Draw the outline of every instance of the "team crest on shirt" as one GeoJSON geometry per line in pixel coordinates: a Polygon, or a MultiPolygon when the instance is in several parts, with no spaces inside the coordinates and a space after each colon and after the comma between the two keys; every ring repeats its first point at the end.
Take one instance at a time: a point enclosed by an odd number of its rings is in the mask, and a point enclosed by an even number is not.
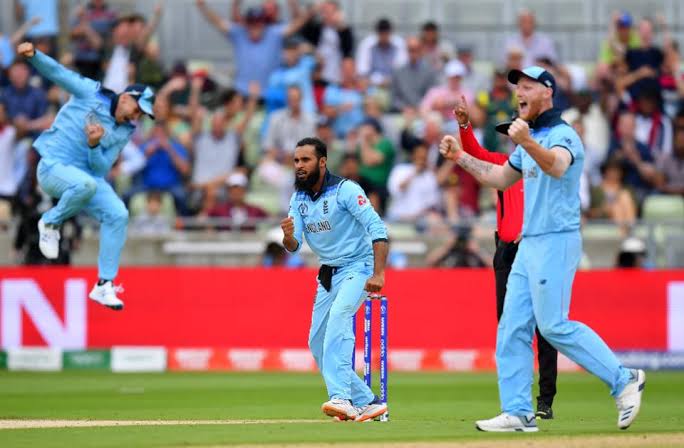
{"type": "Polygon", "coordinates": [[[359,206],[363,206],[365,205],[367,201],[365,197],[362,195],[358,195],[357,198],[358,204],[359,206]]]}
{"type": "Polygon", "coordinates": [[[538,170],[537,166],[533,166],[532,168],[527,169],[523,169],[523,178],[537,178],[538,176],[538,170]]]}
{"type": "Polygon", "coordinates": [[[323,205],[323,212],[324,214],[328,214],[329,213],[328,200],[324,200],[323,205]]]}
{"type": "Polygon", "coordinates": [[[308,207],[305,203],[301,203],[298,209],[301,216],[306,216],[308,213],[308,207]]]}

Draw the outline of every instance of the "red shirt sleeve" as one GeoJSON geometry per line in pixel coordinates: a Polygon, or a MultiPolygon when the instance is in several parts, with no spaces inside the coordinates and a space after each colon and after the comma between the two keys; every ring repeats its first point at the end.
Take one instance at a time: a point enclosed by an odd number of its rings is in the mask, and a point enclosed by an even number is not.
{"type": "Polygon", "coordinates": [[[482,147],[477,140],[470,125],[467,128],[459,127],[460,136],[463,147],[466,153],[478,159],[498,165],[504,165],[508,159],[509,155],[490,151],[482,147]]]}

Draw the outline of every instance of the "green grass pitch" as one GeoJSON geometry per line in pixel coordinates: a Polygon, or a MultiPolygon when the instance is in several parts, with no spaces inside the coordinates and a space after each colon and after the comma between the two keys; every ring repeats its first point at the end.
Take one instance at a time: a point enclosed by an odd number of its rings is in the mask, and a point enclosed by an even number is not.
{"type": "Polygon", "coordinates": [[[532,439],[590,435],[623,437],[628,434],[648,437],[657,433],[666,433],[673,437],[671,447],[684,442],[684,373],[648,373],[644,402],[639,418],[627,432],[617,430],[615,405],[606,388],[599,380],[585,373],[560,373],[555,408],[556,420],[539,422],[541,432],[534,434],[486,434],[475,431],[473,420],[491,417],[498,413],[498,398],[495,375],[491,373],[466,374],[458,373],[391,373],[389,399],[391,421],[387,423],[333,423],[320,413],[320,404],[327,399],[320,375],[287,373],[197,373],[117,374],[98,372],[25,373],[4,371],[0,375],[0,419],[153,420],[242,420],[250,419],[317,420],[321,422],[253,424],[100,427],[90,428],[0,429],[0,447],[97,447],[216,446],[238,444],[308,443],[313,446],[325,443],[356,443],[375,444],[397,442],[436,442],[491,441],[494,447],[497,443],[532,439]]]}

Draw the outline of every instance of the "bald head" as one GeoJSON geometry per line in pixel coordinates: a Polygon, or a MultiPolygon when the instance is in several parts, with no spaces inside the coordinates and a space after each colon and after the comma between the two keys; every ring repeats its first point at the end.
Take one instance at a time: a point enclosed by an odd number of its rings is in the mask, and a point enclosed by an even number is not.
{"type": "Polygon", "coordinates": [[[526,38],[530,37],[534,33],[536,25],[536,19],[534,14],[531,10],[527,9],[522,9],[518,15],[518,22],[519,30],[522,36],[526,38]]]}

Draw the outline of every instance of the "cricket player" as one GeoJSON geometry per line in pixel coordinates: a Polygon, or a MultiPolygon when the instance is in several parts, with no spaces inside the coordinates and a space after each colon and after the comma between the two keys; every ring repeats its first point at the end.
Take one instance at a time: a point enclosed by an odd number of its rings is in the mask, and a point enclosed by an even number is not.
{"type": "Polygon", "coordinates": [[[373,208],[361,187],[352,181],[333,175],[326,170],[327,148],[324,142],[315,138],[305,138],[297,143],[294,156],[296,190],[291,199],[289,214],[280,224],[284,233],[283,244],[288,251],[295,252],[301,247],[303,235],[322,263],[319,271],[317,288],[308,343],[326,384],[329,400],[322,405],[322,411],[329,416],[344,420],[364,421],[373,419],[385,413],[388,409],[352,369],[351,361],[355,338],[353,332],[352,319],[365,298],[364,290],[371,293],[379,292],[384,284],[384,273],[388,251],[388,239],[385,225],[373,208]]]}
{"type": "Polygon", "coordinates": [[[104,178],[135,131],[134,121],[139,119],[143,113],[153,118],[154,95],[151,89],[143,85],[129,86],[124,93],[118,94],[102,87],[100,83],[68,70],[51,58],[35,49],[31,43],[21,43],[17,49],[17,53],[24,56],[40,73],[71,94],[71,98],[60,110],[50,128],[42,133],[33,145],[41,156],[37,169],[37,178],[42,190],[59,200],[57,205],[43,214],[38,224],[40,234],[39,247],[45,258],[53,259],[58,256],[60,235],[59,228],[64,221],[83,210],[100,221],[100,248],[98,262],[99,279],[89,295],[91,299],[114,310],[123,310],[123,302],[115,295],[120,288],[112,285],[118,271],[120,254],[125,243],[128,220],[128,210],[104,178]]]}
{"type": "MultiPolygon", "coordinates": [[[[517,253],[522,229],[524,196],[522,179],[504,191],[497,191],[497,230],[495,236],[496,249],[493,262],[495,275],[497,321],[501,320],[505,299],[507,282],[517,253]]],[[[540,333],[537,327],[535,331],[537,337],[539,373],[539,395],[537,399],[537,411],[535,415],[538,419],[553,419],[552,405],[557,389],[557,351],[540,333]]],[[[468,107],[465,97],[461,96],[457,102],[454,114],[459,124],[459,135],[464,151],[475,158],[498,165],[505,165],[509,155],[486,150],[480,145],[475,136],[469,120],[468,107]]]]}
{"type": "Polygon", "coordinates": [[[483,184],[503,191],[522,178],[524,185],[524,209],[522,239],[508,281],[503,314],[498,326],[496,355],[499,390],[502,412],[498,417],[476,422],[477,430],[503,432],[515,431],[530,432],[538,431],[532,408],[531,387],[533,376],[532,338],[536,324],[544,338],[562,353],[607,384],[618,408],[618,427],[623,430],[630,426],[638,414],[645,382],[645,373],[641,370],[626,369],[599,336],[586,325],[568,319],[572,283],[581,255],[579,183],[584,157],[583,145],[573,129],[560,119],[560,112],[553,109],[553,95],[556,83],[552,75],[540,67],[534,66],[521,70],[512,70],[508,75],[509,82],[516,85],[519,118],[510,124],[507,133],[517,146],[505,165],[498,165],[479,160],[465,153],[458,139],[451,136],[444,137],[440,146],[441,153],[470,172],[483,184]]]}

